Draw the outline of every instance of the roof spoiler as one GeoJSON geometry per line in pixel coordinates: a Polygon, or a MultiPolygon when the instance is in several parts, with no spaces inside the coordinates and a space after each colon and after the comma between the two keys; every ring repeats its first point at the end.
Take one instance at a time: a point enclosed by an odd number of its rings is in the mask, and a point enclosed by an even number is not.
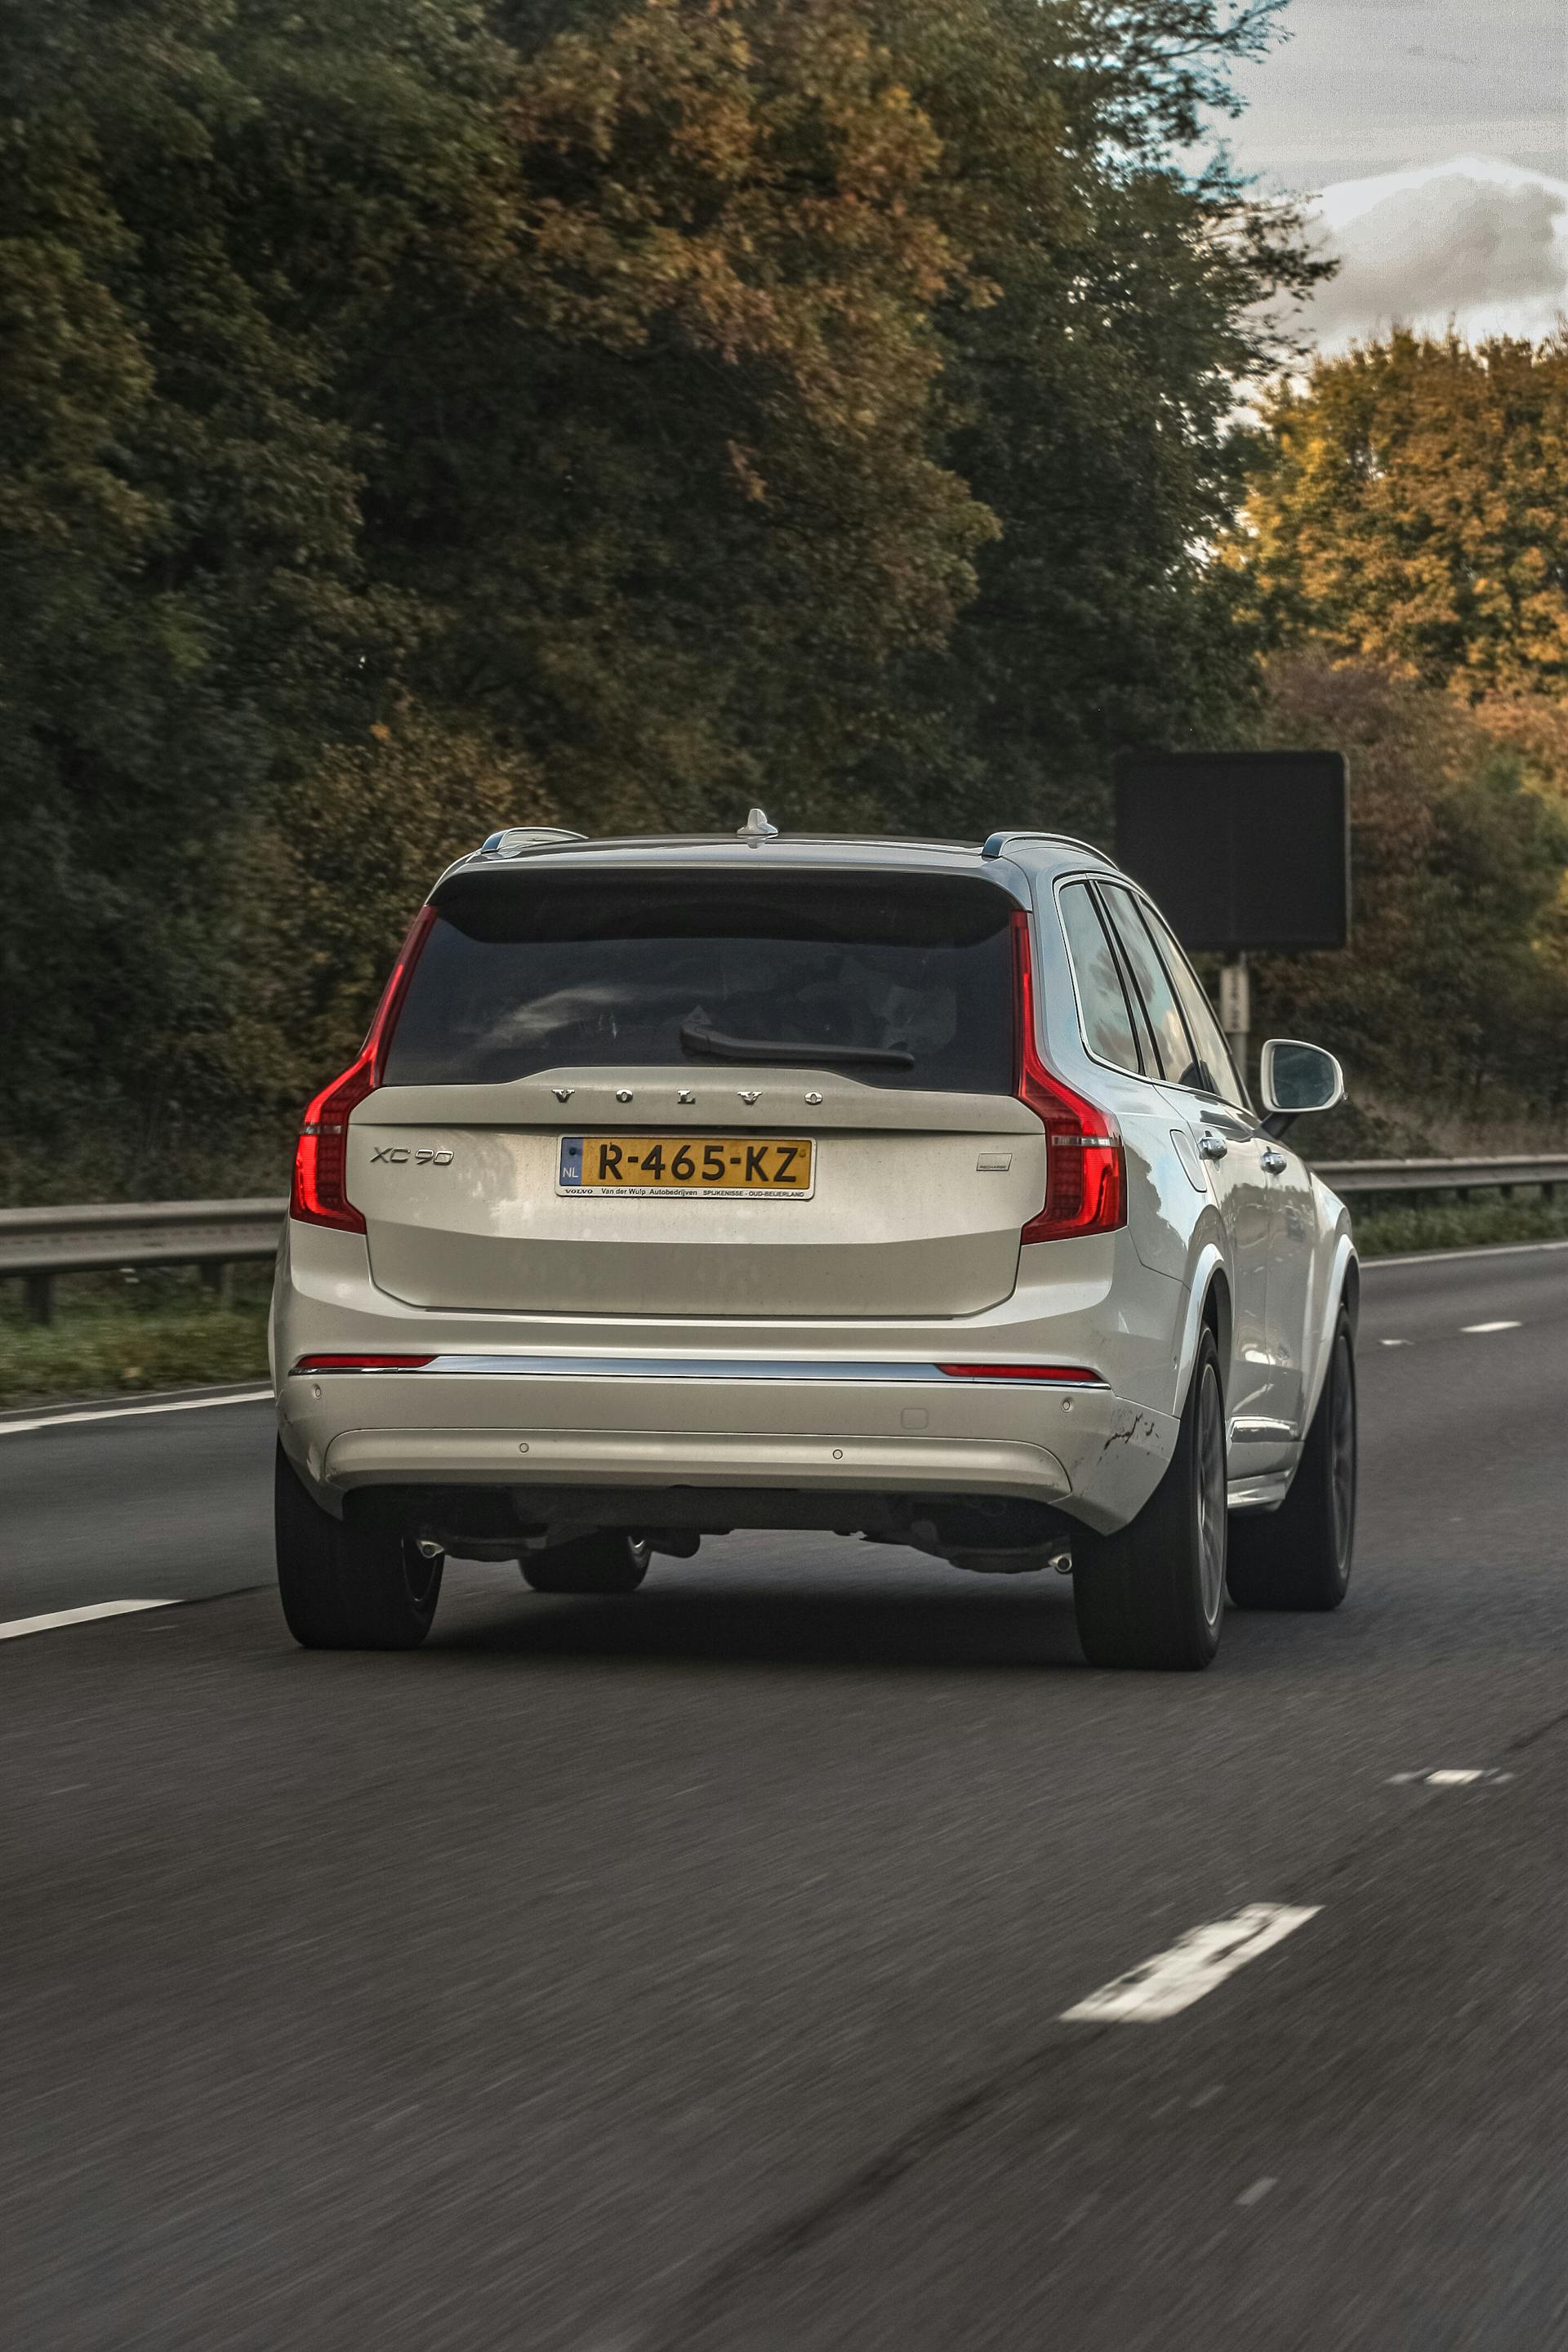
{"type": "Polygon", "coordinates": [[[1009,828],[994,832],[986,839],[980,853],[983,858],[994,860],[1004,856],[1014,842],[1032,840],[1055,843],[1081,851],[1108,865],[1113,863],[1106,852],[1076,837],[1047,830],[1023,828],[1009,828]]]}
{"type": "Polygon", "coordinates": [[[477,854],[481,857],[509,859],[518,857],[534,850],[584,841],[588,837],[579,832],[559,827],[524,825],[499,830],[487,838],[477,854]]]}

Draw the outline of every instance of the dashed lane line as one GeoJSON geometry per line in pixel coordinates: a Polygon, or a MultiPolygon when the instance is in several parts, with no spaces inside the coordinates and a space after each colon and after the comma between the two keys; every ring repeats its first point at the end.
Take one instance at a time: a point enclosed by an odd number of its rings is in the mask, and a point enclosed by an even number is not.
{"type": "Polygon", "coordinates": [[[1062,2021],[1093,2023],[1114,2021],[1152,2022],[1171,2017],[1196,2002],[1241,1968],[1317,1916],[1321,1906],[1294,1906],[1260,1903],[1246,1906],[1231,1918],[1193,1928],[1169,1949],[1113,1980],[1062,2013],[1062,2021]]]}
{"type": "Polygon", "coordinates": [[[147,1403],[109,1406],[47,1414],[30,1419],[0,1423],[0,1437],[36,1432],[63,1426],[125,1418],[271,1402],[273,1392],[269,1387],[252,1390],[147,1403]]]}
{"type": "Polygon", "coordinates": [[[0,1640],[13,1639],[89,1621],[180,1605],[175,1599],[124,1599],[0,1622],[0,1640]]]}
{"type": "Polygon", "coordinates": [[[1498,1320],[1483,1322],[1460,1328],[1464,1335],[1479,1335],[1516,1329],[1522,1328],[1520,1320],[1498,1320]]]}

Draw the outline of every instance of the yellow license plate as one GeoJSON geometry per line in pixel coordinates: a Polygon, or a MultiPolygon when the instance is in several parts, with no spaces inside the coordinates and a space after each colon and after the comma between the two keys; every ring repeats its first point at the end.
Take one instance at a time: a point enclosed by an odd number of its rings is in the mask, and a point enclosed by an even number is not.
{"type": "Polygon", "coordinates": [[[814,1144],[805,1139],[673,1135],[563,1135],[559,1142],[558,1193],[646,1197],[673,1193],[711,1199],[742,1196],[777,1198],[809,1198],[814,1187],[814,1144]]]}

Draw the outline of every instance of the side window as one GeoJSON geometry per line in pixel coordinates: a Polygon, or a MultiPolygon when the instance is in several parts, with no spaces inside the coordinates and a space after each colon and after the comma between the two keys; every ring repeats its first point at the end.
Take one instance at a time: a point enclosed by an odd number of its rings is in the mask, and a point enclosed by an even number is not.
{"type": "Polygon", "coordinates": [[[1133,893],[1119,886],[1102,886],[1101,892],[1154,1035],[1163,1075],[1167,1080],[1188,1086],[1196,1084],[1195,1056],[1181,1011],[1164,968],[1141,919],[1133,893]]]}
{"type": "Polygon", "coordinates": [[[1220,1098],[1242,1108],[1247,1108],[1245,1092],[1238,1080],[1225,1036],[1201,986],[1165,923],[1154,908],[1143,901],[1139,908],[1171,974],[1196,1049],[1202,1077],[1196,1081],[1220,1098]]]}
{"type": "Polygon", "coordinates": [[[1058,894],[1061,916],[1077,984],[1084,1040],[1091,1055],[1115,1066],[1136,1074],[1142,1067],[1130,1009],[1113,949],[1089,887],[1081,882],[1065,886],[1058,894]]]}

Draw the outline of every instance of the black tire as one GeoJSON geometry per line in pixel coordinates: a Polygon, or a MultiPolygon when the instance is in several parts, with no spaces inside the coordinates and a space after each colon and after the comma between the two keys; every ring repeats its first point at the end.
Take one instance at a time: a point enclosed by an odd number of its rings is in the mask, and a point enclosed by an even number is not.
{"type": "Polygon", "coordinates": [[[1354,1344],[1348,1313],[1341,1307],[1325,1382],[1290,1489],[1277,1512],[1240,1517],[1231,1529],[1228,1584],[1233,1603],[1242,1609],[1326,1612],[1338,1608],[1346,1596],[1352,1567],[1356,1508],[1357,1413],[1354,1344]]]}
{"type": "Polygon", "coordinates": [[[524,1580],[534,1591],[550,1594],[624,1595],[637,1591],[647,1575],[650,1554],[647,1540],[616,1530],[600,1530],[523,1557],[520,1563],[524,1580]]]}
{"type": "Polygon", "coordinates": [[[413,1540],[394,1528],[331,1517],[305,1489],[279,1444],[275,1465],[275,1533],[279,1595],[288,1629],[301,1646],[337,1649],[406,1650],[423,1643],[433,1620],[442,1580],[443,1559],[426,1559],[413,1540]]]}
{"type": "Polygon", "coordinates": [[[1075,1613],[1080,1644],[1090,1665],[1174,1671],[1203,1669],[1215,1654],[1224,1612],[1226,1528],[1224,1400],[1217,1349],[1206,1327],[1200,1339],[1174,1454],[1154,1495],[1131,1526],[1110,1537],[1075,1534],[1072,1546],[1075,1613]]]}

